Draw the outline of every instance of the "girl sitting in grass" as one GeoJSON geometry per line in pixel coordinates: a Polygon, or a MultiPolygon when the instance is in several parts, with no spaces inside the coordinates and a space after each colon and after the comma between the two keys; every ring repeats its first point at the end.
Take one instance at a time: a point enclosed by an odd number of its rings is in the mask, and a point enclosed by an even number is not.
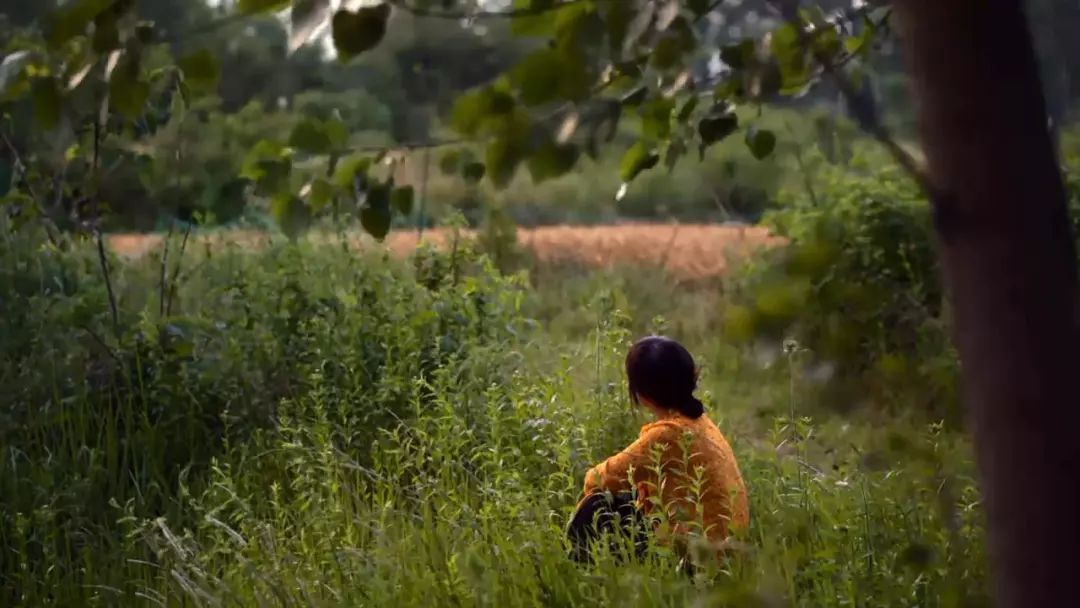
{"type": "Polygon", "coordinates": [[[604,532],[620,531],[631,535],[638,555],[644,551],[649,533],[662,543],[672,539],[680,547],[690,534],[697,534],[719,546],[734,528],[744,528],[749,524],[748,496],[734,455],[724,436],[705,413],[702,403],[694,396],[699,372],[690,353],[677,341],[655,336],[642,339],[632,346],[625,361],[631,402],[647,409],[656,419],[642,427],[638,438],[630,446],[587,471],[583,496],[568,529],[574,558],[584,562],[590,559],[590,545],[604,532]]]}

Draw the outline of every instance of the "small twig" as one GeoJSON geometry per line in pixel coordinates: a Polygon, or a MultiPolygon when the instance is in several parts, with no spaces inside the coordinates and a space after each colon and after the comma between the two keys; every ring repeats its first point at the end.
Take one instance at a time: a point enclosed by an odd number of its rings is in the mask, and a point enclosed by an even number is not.
{"type": "Polygon", "coordinates": [[[167,292],[168,264],[168,258],[169,248],[175,225],[175,221],[169,223],[170,225],[164,243],[163,252],[160,264],[159,297],[159,317],[164,317],[166,296],[167,292]]]}
{"type": "Polygon", "coordinates": [[[98,257],[106,288],[112,319],[115,334],[119,337],[120,333],[120,327],[117,302],[112,284],[110,271],[107,259],[102,232],[99,227],[95,226],[94,232],[97,248],[98,257]]]}
{"type": "Polygon", "coordinates": [[[169,292],[165,308],[165,316],[168,317],[172,315],[172,304],[175,298],[177,285],[179,281],[182,261],[192,229],[192,223],[189,222],[186,227],[179,251],[176,265],[172,275],[173,279],[169,288],[169,292]]]}

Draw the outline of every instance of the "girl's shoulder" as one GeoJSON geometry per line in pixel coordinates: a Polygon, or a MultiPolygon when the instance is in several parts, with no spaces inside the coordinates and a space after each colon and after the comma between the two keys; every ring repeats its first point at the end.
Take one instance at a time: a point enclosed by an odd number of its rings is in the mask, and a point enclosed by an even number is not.
{"type": "Polygon", "coordinates": [[[641,436],[650,435],[678,435],[686,432],[695,430],[698,425],[698,421],[681,416],[674,416],[665,418],[643,425],[640,432],[641,436]]]}

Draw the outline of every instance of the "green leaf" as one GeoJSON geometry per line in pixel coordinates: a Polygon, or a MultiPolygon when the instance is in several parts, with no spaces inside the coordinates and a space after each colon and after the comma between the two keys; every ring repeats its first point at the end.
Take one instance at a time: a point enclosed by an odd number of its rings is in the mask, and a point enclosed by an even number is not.
{"type": "Polygon", "coordinates": [[[390,186],[382,183],[376,183],[371,186],[367,194],[365,204],[360,214],[361,226],[372,236],[381,241],[388,234],[392,219],[390,207],[390,186]]]}
{"type": "Polygon", "coordinates": [[[812,42],[814,51],[818,55],[832,61],[836,55],[840,53],[843,48],[843,43],[837,30],[834,26],[825,26],[814,31],[812,42]]]}
{"type": "Polygon", "coordinates": [[[46,18],[46,38],[50,47],[59,48],[72,39],[85,34],[90,23],[101,13],[107,9],[113,4],[113,0],[74,0],[49,13],[46,18]]]}
{"type": "Polygon", "coordinates": [[[680,16],[675,19],[663,34],[660,40],[654,45],[651,55],[651,62],[653,66],[661,70],[667,70],[679,66],[684,56],[695,49],[696,45],[695,35],[686,20],[680,16]]]}
{"type": "Polygon", "coordinates": [[[512,69],[509,75],[512,83],[519,91],[522,102],[529,106],[539,105],[557,99],[561,71],[564,69],[558,52],[549,48],[544,48],[529,55],[512,69]]]}
{"type": "Polygon", "coordinates": [[[641,105],[644,102],[648,95],[649,90],[647,86],[642,85],[623,96],[620,102],[623,106],[634,107],[641,105]]]}
{"type": "Polygon", "coordinates": [[[392,207],[403,215],[407,216],[412,213],[415,197],[415,192],[413,186],[404,186],[393,189],[390,198],[392,207]]]}
{"type": "Polygon", "coordinates": [[[864,18],[862,30],[858,35],[849,37],[844,40],[844,46],[846,51],[853,55],[865,55],[870,49],[877,30],[877,25],[872,19],[864,18]]]}
{"type": "Polygon", "coordinates": [[[499,188],[505,187],[509,183],[522,159],[522,151],[518,142],[506,137],[500,137],[493,140],[488,144],[485,157],[487,170],[491,177],[492,183],[499,188]]]}
{"type": "Polygon", "coordinates": [[[289,239],[294,240],[304,232],[310,224],[312,216],[311,211],[300,198],[288,193],[273,197],[269,211],[271,217],[283,231],[289,239]]]}
{"type": "Polygon", "coordinates": [[[698,124],[698,133],[700,140],[700,153],[703,157],[706,148],[730,135],[736,131],[738,127],[738,117],[732,112],[725,112],[711,115],[704,118],[698,124]]]}
{"type": "Polygon", "coordinates": [[[278,143],[270,140],[262,140],[251,148],[245,157],[240,176],[256,183],[256,193],[262,196],[275,196],[288,190],[292,164],[288,151],[278,143]]]}
{"type": "Polygon", "coordinates": [[[571,54],[550,48],[544,48],[529,55],[509,72],[510,83],[518,90],[522,102],[528,106],[534,106],[560,99],[578,101],[588,96],[591,83],[584,60],[571,54]]]}
{"type": "Polygon", "coordinates": [[[308,202],[313,215],[317,214],[328,205],[333,202],[337,195],[337,189],[335,185],[324,179],[318,178],[311,183],[308,195],[308,202]]]}
{"type": "Polygon", "coordinates": [[[325,154],[331,152],[334,147],[323,122],[317,119],[306,118],[296,125],[291,132],[288,145],[298,150],[311,154],[325,154]]]}
{"type": "Polygon", "coordinates": [[[471,162],[466,164],[462,171],[462,175],[467,182],[475,184],[482,180],[486,172],[486,168],[484,164],[480,162],[471,162]]]}
{"type": "Polygon", "coordinates": [[[754,157],[759,160],[763,160],[767,157],[774,151],[777,140],[775,134],[771,131],[751,126],[748,130],[746,136],[746,144],[754,157]]]}
{"type": "Polygon", "coordinates": [[[236,4],[238,12],[242,14],[250,15],[282,10],[289,5],[289,0],[238,0],[236,4]]]}
{"type": "Polygon", "coordinates": [[[515,101],[507,92],[490,87],[485,87],[464,93],[458,97],[451,112],[450,122],[454,129],[466,136],[474,136],[493,118],[509,115],[515,110],[515,101]]]}
{"type": "Polygon", "coordinates": [[[289,49],[291,53],[309,42],[313,36],[317,32],[328,16],[330,11],[330,0],[294,0],[291,11],[290,18],[289,49]]]}
{"type": "Polygon", "coordinates": [[[339,55],[343,60],[347,60],[376,47],[386,34],[387,24],[391,11],[390,4],[380,4],[376,6],[360,8],[354,12],[343,9],[336,11],[332,21],[332,35],[335,47],[339,55]]]}
{"type": "Polygon", "coordinates": [[[59,123],[61,117],[63,101],[58,83],[54,77],[34,79],[32,87],[31,96],[35,124],[41,129],[46,131],[51,130],[59,123]]]}
{"type": "Polygon", "coordinates": [[[725,46],[720,50],[720,59],[734,70],[742,70],[747,68],[754,63],[755,46],[754,41],[750,39],[746,39],[739,42],[725,46]]]}
{"type": "Polygon", "coordinates": [[[372,161],[370,157],[356,154],[347,157],[338,163],[333,175],[332,182],[339,187],[352,190],[355,178],[360,174],[366,174],[372,165],[372,161]]]}
{"type": "Polygon", "coordinates": [[[642,133],[647,139],[664,140],[670,135],[671,127],[671,117],[675,104],[674,100],[667,98],[655,98],[639,108],[639,114],[642,120],[642,133]]]}
{"type": "Polygon", "coordinates": [[[700,17],[706,14],[713,5],[713,0],[686,0],[687,6],[695,16],[700,17]]]}
{"type": "Polygon", "coordinates": [[[112,72],[109,82],[109,104],[119,112],[130,119],[135,119],[143,114],[150,92],[150,85],[141,78],[140,67],[136,59],[132,59],[131,54],[125,54],[125,56],[112,72]]]}
{"type": "Polygon", "coordinates": [[[811,66],[797,29],[791,23],[785,23],[773,32],[771,38],[771,48],[779,66],[783,84],[781,92],[788,93],[795,93],[803,88],[809,83],[811,66]]]}
{"type": "Polygon", "coordinates": [[[217,88],[221,75],[220,66],[214,54],[208,50],[202,49],[177,60],[177,65],[183,73],[184,80],[190,88],[196,91],[211,92],[217,88]]]}
{"type": "Polygon", "coordinates": [[[19,80],[23,78],[25,67],[33,60],[33,55],[28,51],[23,50],[6,55],[0,65],[0,99],[3,99],[19,80]]]}
{"type": "Polygon", "coordinates": [[[530,154],[527,163],[531,175],[534,182],[539,182],[563,175],[572,170],[580,156],[580,151],[575,144],[558,144],[554,142],[548,142],[530,154]]]}
{"type": "Polygon", "coordinates": [[[691,95],[679,110],[677,114],[676,118],[679,123],[684,123],[691,117],[699,102],[699,97],[696,95],[691,95]]]}
{"type": "Polygon", "coordinates": [[[660,160],[660,156],[654,149],[643,142],[639,141],[624,154],[620,162],[620,177],[625,182],[631,182],[642,172],[652,168],[656,166],[660,160]]]}
{"type": "Polygon", "coordinates": [[[349,138],[349,132],[348,127],[340,118],[331,118],[323,122],[323,128],[331,145],[331,151],[344,149],[347,146],[349,138]]]}

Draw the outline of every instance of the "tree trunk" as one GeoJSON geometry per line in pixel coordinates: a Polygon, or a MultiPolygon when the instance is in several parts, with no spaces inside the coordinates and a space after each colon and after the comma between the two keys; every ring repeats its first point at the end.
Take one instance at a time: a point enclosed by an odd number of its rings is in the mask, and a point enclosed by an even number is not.
{"type": "Polygon", "coordinates": [[[1076,552],[1080,550],[1080,510],[1075,498],[1080,477],[1080,370],[1078,358],[1076,250],[1067,217],[1064,188],[1047,126],[1047,114],[1027,24],[1020,0],[897,0],[895,4],[909,72],[919,109],[944,272],[955,319],[955,338],[961,357],[965,401],[973,427],[988,526],[992,566],[999,606],[1075,606],[1079,600],[1076,552]]]}

